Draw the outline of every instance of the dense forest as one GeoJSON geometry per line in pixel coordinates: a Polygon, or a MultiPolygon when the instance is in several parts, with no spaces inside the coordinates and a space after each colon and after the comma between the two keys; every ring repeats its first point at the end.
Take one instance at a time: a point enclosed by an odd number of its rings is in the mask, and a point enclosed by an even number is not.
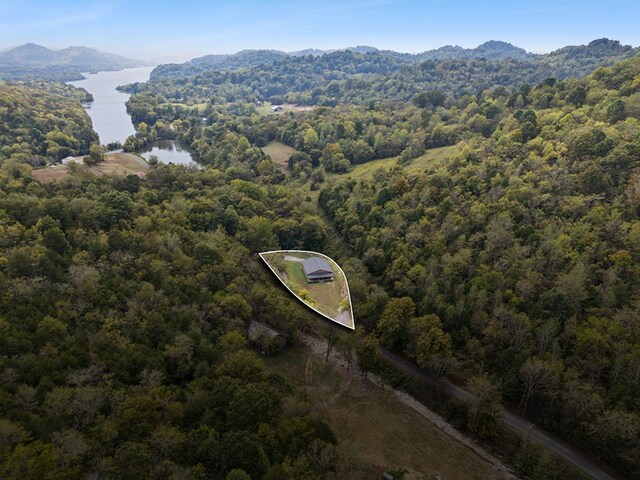
{"type": "Polygon", "coordinates": [[[255,260],[253,252],[279,246],[278,234],[298,239],[296,246],[321,249],[326,236],[323,223],[303,209],[298,198],[284,189],[230,179],[218,171],[192,172],[174,167],[157,167],[144,182],[135,176],[108,179],[80,175],[50,187],[32,180],[28,167],[9,160],[0,168],[0,260],[0,370],[3,379],[0,389],[0,476],[4,479],[44,478],[70,479],[88,475],[117,479],[139,478],[320,479],[335,466],[335,439],[327,426],[314,417],[285,408],[291,393],[279,378],[267,375],[258,356],[246,346],[245,322],[255,317],[290,333],[309,315],[291,304],[255,260]]]}
{"type": "MultiPolygon", "coordinates": [[[[628,475],[638,471],[640,431],[640,333],[638,329],[638,205],[638,168],[640,160],[640,61],[632,59],[596,71],[586,79],[553,77],[560,70],[550,63],[526,64],[517,61],[447,60],[406,68],[364,81],[361,102],[346,94],[351,79],[318,79],[336,107],[319,107],[310,112],[261,117],[249,102],[265,97],[239,80],[237,103],[219,105],[215,95],[206,103],[207,128],[203,128],[189,104],[192,84],[174,80],[175,93],[159,80],[143,86],[128,104],[135,119],[163,126],[177,118],[179,136],[204,163],[255,179],[267,165],[255,148],[275,139],[299,150],[289,160],[290,176],[312,181],[312,188],[320,188],[326,173],[348,173],[354,165],[397,155],[399,167],[373,175],[369,180],[332,182],[320,192],[320,206],[392,300],[382,309],[377,288],[371,288],[371,299],[356,306],[356,316],[388,347],[404,353],[438,375],[455,368],[472,375],[484,372],[498,388],[504,401],[618,466],[628,475]],[[455,145],[455,152],[420,175],[410,175],[402,168],[430,148],[455,145]],[[157,89],[188,104],[177,105],[151,93],[157,89]],[[494,81],[486,72],[500,65],[494,81]]],[[[214,71],[196,77],[199,88],[227,88],[233,75],[272,84],[252,70],[237,72],[214,71]]],[[[348,59],[367,58],[349,51],[317,58],[288,60],[288,65],[337,61],[348,66],[348,59]]],[[[569,48],[558,55],[574,55],[564,66],[580,74],[580,66],[598,63],[569,48]]],[[[283,85],[281,101],[313,97],[316,86],[291,96],[297,85],[283,85]]]]}
{"type": "Polygon", "coordinates": [[[204,102],[223,103],[243,101],[249,103],[268,100],[274,103],[290,103],[332,106],[342,103],[369,105],[372,101],[407,101],[422,91],[439,89],[452,95],[474,94],[479,90],[502,85],[516,88],[525,83],[536,84],[549,77],[560,79],[575,76],[584,76],[600,66],[637,55],[637,50],[603,38],[585,46],[567,47],[546,55],[528,56],[521,58],[450,57],[420,61],[419,56],[408,60],[406,55],[379,52],[363,53],[348,51],[339,51],[319,56],[287,57],[261,65],[250,64],[241,70],[220,70],[205,63],[190,62],[182,65],[165,65],[157,67],[151,74],[151,81],[141,85],[129,85],[127,91],[149,95],[149,103],[181,103],[194,104],[204,102]]]}
{"type": "Polygon", "coordinates": [[[336,440],[328,427],[312,414],[287,407],[298,401],[281,378],[268,375],[244,336],[248,322],[255,318],[291,335],[312,321],[310,314],[292,303],[259,265],[254,254],[265,249],[298,248],[324,251],[331,231],[337,233],[353,258],[345,258],[358,328],[436,375],[472,379],[467,386],[488,404],[470,409],[466,428],[482,439],[497,435],[495,403],[503,402],[609,463],[628,478],[640,478],[640,225],[640,61],[635,50],[607,39],[547,54],[488,59],[450,48],[457,58],[411,59],[382,52],[349,51],[274,58],[239,68],[219,58],[157,68],[150,82],[123,87],[133,93],[127,105],[138,132],[123,144],[131,152],[160,138],[172,138],[190,150],[203,169],[153,165],[146,177],[94,177],[82,169],[56,183],[41,185],[30,176],[31,166],[86,152],[98,140],[80,103],[87,93],[55,83],[0,84],[0,374],[0,449],[2,478],[20,478],[51,470],[59,478],[77,478],[79,471],[103,478],[323,479],[336,465],[336,440]],[[260,148],[277,141],[296,151],[278,165],[260,148]],[[271,115],[265,102],[309,105],[313,108],[271,115]]]}
{"type": "Polygon", "coordinates": [[[44,164],[50,160],[58,160],[70,155],[87,154],[91,145],[99,140],[92,128],[91,121],[79,102],[91,101],[90,95],[86,91],[62,84],[39,81],[13,84],[0,84],[0,162],[7,159],[13,159],[27,162],[34,166],[44,164]]]}
{"type": "Polygon", "coordinates": [[[474,121],[490,104],[498,106],[495,124],[486,131],[467,135],[452,155],[418,175],[409,175],[400,167],[374,174],[370,180],[339,182],[320,191],[320,205],[366,265],[393,297],[381,315],[360,309],[358,317],[378,333],[382,344],[405,353],[419,364],[442,375],[458,361],[464,370],[487,373],[500,388],[504,399],[538,421],[591,448],[594,453],[622,466],[627,475],[638,474],[640,450],[640,313],[639,297],[640,223],[640,60],[631,60],[597,71],[585,80],[573,83],[546,81],[519,96],[520,105],[508,107],[509,97],[496,90],[484,92],[447,112],[471,132],[474,121]]]}

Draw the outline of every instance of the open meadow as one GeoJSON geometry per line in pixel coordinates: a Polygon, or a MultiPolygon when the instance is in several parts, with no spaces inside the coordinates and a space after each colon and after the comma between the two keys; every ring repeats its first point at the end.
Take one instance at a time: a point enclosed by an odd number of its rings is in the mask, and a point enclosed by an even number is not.
{"type": "MultiPolygon", "coordinates": [[[[89,166],[84,165],[82,161],[82,157],[77,157],[78,168],[81,168],[96,175],[121,175],[136,174],[147,170],[149,166],[143,159],[136,155],[122,152],[113,152],[105,154],[105,160],[97,165],[89,166]]],[[[58,164],[54,166],[37,169],[32,170],[32,176],[42,183],[50,183],[64,178],[69,172],[69,165],[58,164]]]]}
{"type": "Polygon", "coordinates": [[[355,373],[333,366],[303,347],[294,346],[273,357],[266,357],[267,368],[285,378],[294,391],[295,400],[287,404],[289,408],[303,408],[306,403],[310,411],[318,412],[322,420],[328,423],[338,440],[339,450],[338,467],[334,478],[356,480],[368,480],[374,478],[381,478],[384,471],[405,471],[405,480],[431,480],[438,474],[444,479],[499,479],[503,476],[470,450],[457,442],[414,410],[403,404],[385,390],[371,383],[364,383],[355,373]]]}

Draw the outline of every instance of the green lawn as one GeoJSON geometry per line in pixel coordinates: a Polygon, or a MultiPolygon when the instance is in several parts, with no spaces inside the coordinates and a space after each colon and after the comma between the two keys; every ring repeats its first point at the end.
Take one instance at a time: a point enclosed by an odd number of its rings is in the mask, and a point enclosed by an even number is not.
{"type": "Polygon", "coordinates": [[[285,262],[285,271],[289,280],[293,283],[303,288],[307,287],[306,283],[306,279],[301,264],[296,262],[285,262]]]}
{"type": "Polygon", "coordinates": [[[297,152],[297,150],[282,143],[277,141],[272,141],[262,148],[263,152],[271,157],[272,161],[278,165],[285,171],[288,167],[288,161],[291,156],[292,155],[297,152]]]}

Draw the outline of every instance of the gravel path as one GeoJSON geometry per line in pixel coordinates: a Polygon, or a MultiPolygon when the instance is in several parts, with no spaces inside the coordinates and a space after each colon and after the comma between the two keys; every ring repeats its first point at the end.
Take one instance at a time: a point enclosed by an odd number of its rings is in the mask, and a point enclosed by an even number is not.
{"type": "MultiPolygon", "coordinates": [[[[598,480],[613,480],[617,478],[593,462],[583,453],[511,411],[505,410],[502,420],[505,424],[536,443],[543,445],[556,454],[560,456],[579,469],[598,480]]],[[[386,361],[392,364],[398,369],[410,375],[417,380],[427,385],[433,385],[434,380],[429,374],[419,367],[406,359],[380,347],[379,354],[386,361]]],[[[465,403],[471,403],[474,399],[473,394],[447,380],[440,380],[439,388],[451,397],[465,403]]]]}

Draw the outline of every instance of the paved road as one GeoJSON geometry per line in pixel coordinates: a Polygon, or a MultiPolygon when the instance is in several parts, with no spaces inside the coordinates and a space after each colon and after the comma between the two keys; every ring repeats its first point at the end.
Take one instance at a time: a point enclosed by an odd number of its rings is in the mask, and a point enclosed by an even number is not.
{"type": "MultiPolygon", "coordinates": [[[[595,479],[600,480],[618,480],[618,477],[614,477],[597,466],[585,455],[509,410],[505,410],[502,421],[507,425],[533,441],[543,445],[595,479]]],[[[379,348],[380,357],[419,381],[429,385],[434,385],[437,381],[425,371],[413,363],[402,357],[392,353],[382,348],[379,348]]],[[[437,385],[440,390],[460,402],[469,403],[474,400],[474,396],[462,388],[446,380],[440,380],[437,385]]]]}

